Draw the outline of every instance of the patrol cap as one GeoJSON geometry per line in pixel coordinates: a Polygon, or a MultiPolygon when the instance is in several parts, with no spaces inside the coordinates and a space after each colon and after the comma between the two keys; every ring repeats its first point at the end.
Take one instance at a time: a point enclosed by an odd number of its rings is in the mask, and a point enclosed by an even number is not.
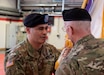
{"type": "Polygon", "coordinates": [[[43,14],[35,13],[31,13],[33,14],[29,14],[28,17],[27,15],[23,21],[24,25],[24,26],[29,27],[34,27],[41,24],[48,24],[48,18],[49,18],[48,14],[43,14]]]}
{"type": "Polygon", "coordinates": [[[91,17],[87,10],[79,8],[72,8],[74,9],[64,10],[62,13],[64,22],[65,21],[91,21],[91,17]]]}

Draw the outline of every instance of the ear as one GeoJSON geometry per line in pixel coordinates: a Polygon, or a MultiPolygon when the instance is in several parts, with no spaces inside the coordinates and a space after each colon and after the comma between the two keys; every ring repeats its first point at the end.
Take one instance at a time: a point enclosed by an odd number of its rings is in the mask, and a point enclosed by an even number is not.
{"type": "Polygon", "coordinates": [[[25,29],[28,34],[30,33],[30,28],[26,27],[25,29]]]}
{"type": "Polygon", "coordinates": [[[74,28],[70,26],[71,33],[74,34],[74,28]]]}
{"type": "Polygon", "coordinates": [[[69,26],[67,29],[67,34],[68,32],[69,36],[73,35],[73,27],[69,26]]]}

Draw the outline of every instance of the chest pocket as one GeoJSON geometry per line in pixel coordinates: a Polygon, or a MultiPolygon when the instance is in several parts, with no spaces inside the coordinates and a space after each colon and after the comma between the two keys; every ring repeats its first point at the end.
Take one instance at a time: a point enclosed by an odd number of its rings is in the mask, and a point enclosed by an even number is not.
{"type": "Polygon", "coordinates": [[[38,75],[38,64],[37,66],[38,62],[36,61],[39,61],[35,58],[31,58],[27,60],[26,60],[24,65],[25,67],[25,71],[26,75],[38,75]]]}
{"type": "Polygon", "coordinates": [[[44,65],[45,71],[44,69],[45,74],[50,73],[53,71],[55,62],[55,58],[54,54],[52,55],[47,56],[44,60],[44,65]]]}

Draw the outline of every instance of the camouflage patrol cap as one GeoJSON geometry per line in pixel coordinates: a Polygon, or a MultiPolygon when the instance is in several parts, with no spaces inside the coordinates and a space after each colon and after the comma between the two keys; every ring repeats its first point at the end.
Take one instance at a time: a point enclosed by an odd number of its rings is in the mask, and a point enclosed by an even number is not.
{"type": "Polygon", "coordinates": [[[65,21],[91,21],[91,17],[87,10],[79,8],[72,8],[74,9],[64,10],[62,13],[64,22],[65,21]]]}
{"type": "Polygon", "coordinates": [[[41,24],[48,24],[48,14],[43,14],[35,13],[31,13],[33,14],[29,14],[28,17],[27,15],[23,21],[24,25],[24,26],[29,27],[34,27],[41,24]]]}

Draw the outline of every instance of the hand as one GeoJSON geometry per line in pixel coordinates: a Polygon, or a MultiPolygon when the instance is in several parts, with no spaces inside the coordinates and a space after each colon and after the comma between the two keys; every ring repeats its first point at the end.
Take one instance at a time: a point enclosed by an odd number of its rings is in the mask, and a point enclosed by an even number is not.
{"type": "Polygon", "coordinates": [[[64,51],[62,55],[64,57],[66,57],[70,51],[71,49],[67,47],[64,49],[64,51]]]}

